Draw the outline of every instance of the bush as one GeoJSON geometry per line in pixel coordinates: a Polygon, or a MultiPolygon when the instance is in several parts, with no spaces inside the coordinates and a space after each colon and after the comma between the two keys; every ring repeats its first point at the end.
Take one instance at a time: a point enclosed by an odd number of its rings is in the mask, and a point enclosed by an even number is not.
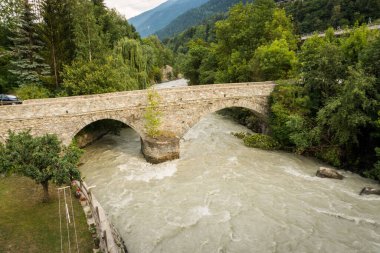
{"type": "Polygon", "coordinates": [[[378,159],[378,160],[375,164],[373,169],[366,172],[364,172],[364,175],[372,179],[374,179],[380,181],[380,148],[376,148],[376,152],[378,159]]]}
{"type": "Polygon", "coordinates": [[[254,135],[245,136],[243,140],[245,145],[249,147],[258,148],[266,150],[274,150],[279,148],[280,146],[278,142],[270,136],[262,134],[252,134],[254,135]]]}
{"type": "Polygon", "coordinates": [[[249,136],[249,133],[243,132],[231,132],[231,134],[239,139],[244,139],[244,138],[249,136]]]}
{"type": "Polygon", "coordinates": [[[28,85],[23,85],[16,90],[16,95],[22,99],[24,100],[29,99],[36,99],[47,98],[51,95],[50,94],[49,90],[40,85],[35,84],[32,84],[28,85]]]}

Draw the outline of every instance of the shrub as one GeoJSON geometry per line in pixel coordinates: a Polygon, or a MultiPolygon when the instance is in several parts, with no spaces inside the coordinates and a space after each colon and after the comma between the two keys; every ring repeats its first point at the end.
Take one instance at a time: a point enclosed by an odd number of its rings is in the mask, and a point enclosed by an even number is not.
{"type": "Polygon", "coordinates": [[[22,99],[24,100],[29,99],[36,99],[47,98],[51,95],[50,94],[49,90],[40,85],[35,84],[31,84],[29,85],[23,85],[19,87],[16,91],[16,95],[22,99]]]}
{"type": "Polygon", "coordinates": [[[252,135],[246,136],[243,140],[245,145],[249,147],[258,148],[266,150],[274,150],[279,148],[280,146],[278,142],[270,136],[262,134],[254,134],[252,135]]]}
{"type": "Polygon", "coordinates": [[[243,132],[231,132],[232,135],[240,139],[244,139],[244,138],[249,136],[249,133],[243,132]]]}

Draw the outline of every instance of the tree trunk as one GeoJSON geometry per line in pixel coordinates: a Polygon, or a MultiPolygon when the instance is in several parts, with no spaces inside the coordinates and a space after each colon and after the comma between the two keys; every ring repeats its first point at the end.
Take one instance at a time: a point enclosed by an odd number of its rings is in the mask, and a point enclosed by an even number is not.
{"type": "Polygon", "coordinates": [[[49,196],[49,189],[48,191],[49,184],[47,180],[46,182],[42,182],[41,184],[43,188],[43,201],[44,203],[49,201],[50,197],[49,196]]]}

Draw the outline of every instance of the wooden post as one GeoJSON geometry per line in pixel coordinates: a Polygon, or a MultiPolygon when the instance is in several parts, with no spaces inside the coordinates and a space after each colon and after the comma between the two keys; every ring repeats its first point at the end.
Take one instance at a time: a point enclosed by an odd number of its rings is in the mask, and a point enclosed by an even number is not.
{"type": "Polygon", "coordinates": [[[97,205],[96,207],[97,221],[97,222],[100,227],[100,220],[99,209],[97,205]]]}
{"type": "Polygon", "coordinates": [[[103,233],[103,237],[105,244],[107,252],[108,252],[108,248],[107,235],[106,231],[104,229],[103,233]]]}

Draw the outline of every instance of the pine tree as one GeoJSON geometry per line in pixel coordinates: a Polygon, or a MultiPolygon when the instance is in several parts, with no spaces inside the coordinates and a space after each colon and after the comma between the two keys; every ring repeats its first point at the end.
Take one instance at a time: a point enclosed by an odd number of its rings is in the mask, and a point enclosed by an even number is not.
{"type": "Polygon", "coordinates": [[[36,18],[28,1],[24,0],[24,3],[22,13],[14,35],[11,39],[14,45],[11,47],[13,60],[11,61],[12,65],[10,72],[16,75],[18,80],[18,85],[39,84],[43,84],[43,79],[50,75],[50,69],[48,65],[44,63],[44,60],[39,53],[40,53],[43,47],[43,43],[39,38],[37,31],[37,27],[36,18]]]}

